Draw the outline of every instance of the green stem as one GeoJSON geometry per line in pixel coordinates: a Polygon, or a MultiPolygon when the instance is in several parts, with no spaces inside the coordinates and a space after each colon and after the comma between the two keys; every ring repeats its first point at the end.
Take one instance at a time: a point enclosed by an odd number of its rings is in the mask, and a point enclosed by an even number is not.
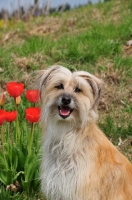
{"type": "Polygon", "coordinates": [[[18,106],[15,101],[16,110],[17,114],[16,123],[16,141],[17,143],[17,138],[20,139],[19,125],[18,116],[18,106]]]}
{"type": "Polygon", "coordinates": [[[1,133],[2,145],[2,149],[4,157],[4,158],[6,169],[8,169],[7,162],[5,155],[5,150],[4,145],[5,141],[4,134],[4,129],[2,124],[1,126],[1,133]]]}
{"type": "Polygon", "coordinates": [[[34,124],[36,123],[32,123],[31,128],[31,134],[28,148],[28,157],[31,153],[32,145],[33,141],[34,129],[34,124]]]}
{"type": "Polygon", "coordinates": [[[1,125],[1,133],[2,145],[3,154],[5,154],[4,145],[5,139],[4,141],[4,136],[3,131],[4,133],[3,129],[3,125],[1,125]]]}
{"type": "Polygon", "coordinates": [[[11,124],[12,122],[11,121],[9,127],[10,125],[10,143],[12,147],[13,139],[12,135],[11,124]]]}
{"type": "Polygon", "coordinates": [[[12,134],[11,125],[11,121],[9,125],[10,126],[9,131],[10,129],[10,158],[11,168],[12,166],[12,145],[13,141],[12,134]]]}

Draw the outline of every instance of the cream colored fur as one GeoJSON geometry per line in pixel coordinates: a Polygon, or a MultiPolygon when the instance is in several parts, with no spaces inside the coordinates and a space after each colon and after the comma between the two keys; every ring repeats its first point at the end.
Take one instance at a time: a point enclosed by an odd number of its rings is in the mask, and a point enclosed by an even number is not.
{"type": "Polygon", "coordinates": [[[41,189],[47,199],[54,200],[132,200],[132,165],[113,145],[96,125],[96,121],[98,117],[97,110],[97,106],[100,94],[101,80],[87,72],[79,71],[71,73],[69,70],[61,66],[53,66],[50,68],[40,72],[39,79],[39,87],[42,101],[41,110],[42,108],[41,119],[43,130],[42,151],[43,155],[41,163],[41,189]],[[69,116],[65,118],[59,115],[58,105],[61,106],[61,96],[66,95],[70,96],[71,100],[69,107],[73,110],[69,116]],[[58,89],[58,84],[62,84],[64,88],[58,89]]]}

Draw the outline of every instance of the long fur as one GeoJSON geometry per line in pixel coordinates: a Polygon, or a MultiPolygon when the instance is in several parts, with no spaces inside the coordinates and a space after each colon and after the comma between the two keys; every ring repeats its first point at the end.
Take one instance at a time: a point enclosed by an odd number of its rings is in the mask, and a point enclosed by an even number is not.
{"type": "Polygon", "coordinates": [[[80,71],[71,73],[69,70],[61,66],[53,66],[48,69],[40,72],[39,79],[39,87],[41,95],[42,107],[41,119],[43,130],[42,150],[43,154],[41,165],[41,189],[47,199],[54,200],[132,200],[132,165],[113,145],[96,125],[96,121],[98,117],[97,110],[97,105],[100,95],[102,81],[96,77],[86,72],[80,71]],[[71,99],[71,103],[70,105],[73,111],[68,117],[64,119],[59,115],[58,106],[60,103],[60,99],[63,95],[68,95],[71,99]],[[61,82],[65,88],[60,89],[56,89],[61,82]],[[81,92],[76,92],[76,87],[81,89],[81,92]]]}

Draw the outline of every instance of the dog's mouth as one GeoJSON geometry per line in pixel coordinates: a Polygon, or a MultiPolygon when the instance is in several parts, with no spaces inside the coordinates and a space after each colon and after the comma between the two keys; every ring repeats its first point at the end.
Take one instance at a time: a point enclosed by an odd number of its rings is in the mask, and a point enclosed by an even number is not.
{"type": "Polygon", "coordinates": [[[58,106],[59,114],[61,117],[65,119],[65,118],[69,117],[73,110],[74,109],[69,108],[71,107],[65,106],[58,106]]]}

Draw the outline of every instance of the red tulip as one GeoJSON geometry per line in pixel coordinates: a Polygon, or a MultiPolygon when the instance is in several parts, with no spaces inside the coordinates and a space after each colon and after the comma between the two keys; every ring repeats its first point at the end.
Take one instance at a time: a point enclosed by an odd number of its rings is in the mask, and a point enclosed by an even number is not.
{"type": "Polygon", "coordinates": [[[30,102],[34,103],[38,102],[40,98],[39,93],[39,91],[37,90],[27,90],[26,93],[26,97],[30,102]]]}
{"type": "Polygon", "coordinates": [[[0,110],[0,125],[2,125],[4,123],[5,119],[5,110],[0,110]]]}
{"type": "Polygon", "coordinates": [[[26,109],[26,118],[29,122],[34,123],[34,122],[38,122],[40,118],[40,108],[36,107],[30,107],[26,109]]]}
{"type": "Polygon", "coordinates": [[[5,118],[6,122],[12,122],[16,120],[17,116],[17,112],[16,111],[12,111],[8,112],[6,110],[5,114],[5,118]]]}
{"type": "Polygon", "coordinates": [[[6,87],[9,94],[11,96],[15,98],[19,96],[23,93],[24,88],[24,84],[15,82],[10,82],[8,83],[7,83],[6,87]]]}

